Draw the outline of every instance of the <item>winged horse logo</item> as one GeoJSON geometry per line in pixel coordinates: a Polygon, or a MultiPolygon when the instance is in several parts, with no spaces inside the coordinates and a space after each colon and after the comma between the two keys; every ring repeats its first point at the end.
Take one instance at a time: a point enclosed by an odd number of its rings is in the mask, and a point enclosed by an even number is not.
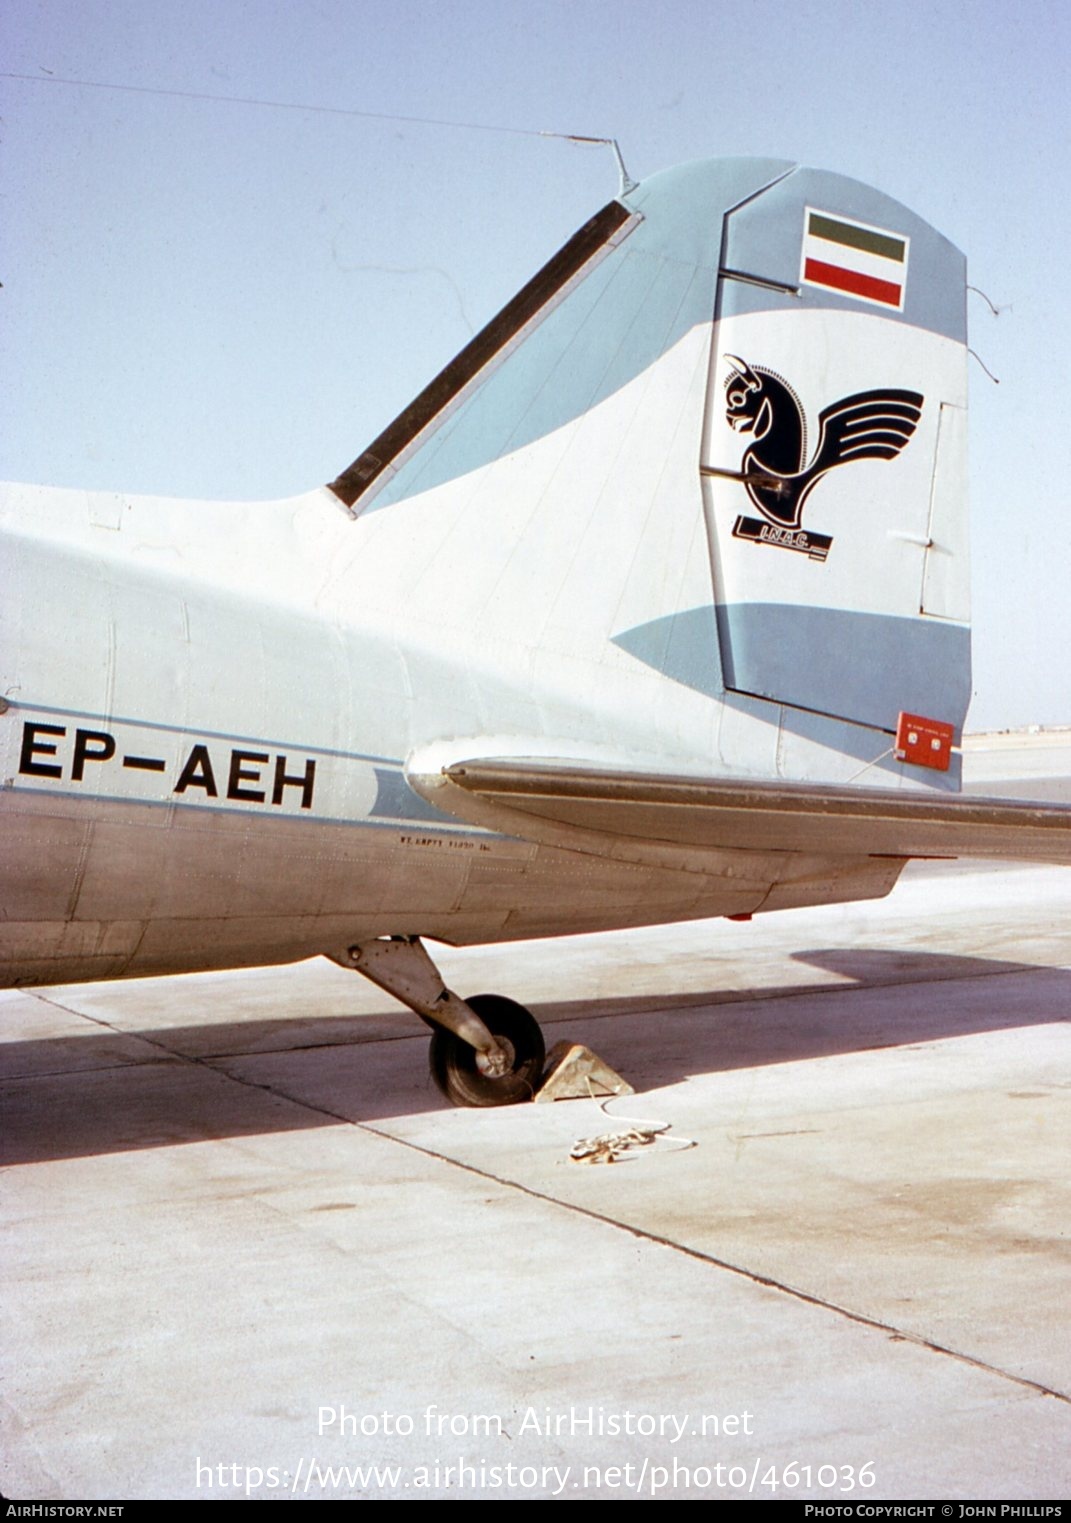
{"type": "Polygon", "coordinates": [[[820,412],[817,449],[808,463],[807,423],[803,407],[793,388],[777,373],[730,356],[725,357],[733,368],[726,381],[726,419],[736,431],[754,436],[742,460],[741,471],[749,498],[769,522],[788,528],[799,528],[805,499],[826,473],[839,466],[860,460],[896,458],[910,440],[920,420],[924,399],[919,392],[890,388],[854,393],[820,412]]]}

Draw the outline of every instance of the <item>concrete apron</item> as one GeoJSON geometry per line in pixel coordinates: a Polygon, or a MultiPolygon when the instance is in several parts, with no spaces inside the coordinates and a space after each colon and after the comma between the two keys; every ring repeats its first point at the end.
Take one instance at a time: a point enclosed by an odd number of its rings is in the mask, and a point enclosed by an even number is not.
{"type": "Polygon", "coordinates": [[[971,867],[913,868],[886,902],[442,954],[444,976],[463,995],[490,988],[532,1005],[549,1038],[587,1042],[638,1089],[601,1112],[587,1100],[483,1112],[448,1110],[427,1082],[424,1028],[370,985],[327,964],[0,995],[5,1017],[6,1410],[0,1489],[7,1498],[398,1497],[771,1497],[863,1502],[893,1498],[1048,1498],[1066,1495],[1071,1477],[1071,1356],[1067,1330],[1068,1019],[1071,1014],[1071,872],[971,867]],[[628,1124],[621,1117],[672,1123],[665,1141],[611,1167],[570,1161],[574,1140],[628,1124]]]}

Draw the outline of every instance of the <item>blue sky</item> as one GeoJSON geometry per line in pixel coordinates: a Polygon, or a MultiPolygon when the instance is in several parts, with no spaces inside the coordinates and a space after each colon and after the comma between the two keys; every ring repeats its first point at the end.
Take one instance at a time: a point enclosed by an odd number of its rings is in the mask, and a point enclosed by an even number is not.
{"type": "Polygon", "coordinates": [[[538,136],[540,131],[616,136],[635,179],[685,159],[736,153],[784,157],[855,175],[907,203],[968,253],[972,278],[1002,311],[997,319],[972,295],[970,342],[1001,382],[995,387],[972,361],[971,485],[974,528],[975,727],[1071,723],[1071,536],[1062,525],[1071,471],[1071,310],[1064,267],[1070,246],[1071,6],[1054,3],[902,3],[889,9],[847,0],[666,0],[666,4],[375,0],[190,0],[8,0],[1,69],[30,79],[0,78],[3,119],[0,478],[220,499],[284,496],[333,477],[618,186],[610,152],[538,136]],[[302,111],[188,97],[206,95],[298,104],[302,111]],[[431,118],[504,130],[425,125],[397,118],[431,118]]]}

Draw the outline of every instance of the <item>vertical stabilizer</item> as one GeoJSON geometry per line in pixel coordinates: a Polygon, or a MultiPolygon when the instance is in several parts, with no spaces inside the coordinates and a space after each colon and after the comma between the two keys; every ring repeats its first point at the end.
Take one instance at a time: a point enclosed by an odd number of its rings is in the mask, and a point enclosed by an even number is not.
{"type": "MultiPolygon", "coordinates": [[[[418,650],[462,654],[479,720],[432,705],[413,742],[448,733],[516,733],[751,774],[811,775],[795,735],[825,771],[841,778],[890,753],[901,710],[960,729],[969,699],[965,492],[965,273],[963,257],[920,219],[884,195],[841,177],[766,159],[692,163],[653,177],[600,211],[331,486],[355,516],[353,574],[338,568],[340,594],[380,629],[396,623],[414,673],[418,650]]],[[[442,686],[415,674],[413,692],[442,686]]]]}

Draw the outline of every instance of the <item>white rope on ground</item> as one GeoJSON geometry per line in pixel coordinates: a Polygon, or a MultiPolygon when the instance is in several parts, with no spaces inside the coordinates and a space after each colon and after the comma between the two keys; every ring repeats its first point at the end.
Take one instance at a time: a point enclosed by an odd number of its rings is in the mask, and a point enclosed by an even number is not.
{"type": "Polygon", "coordinates": [[[590,1098],[604,1116],[629,1123],[620,1131],[603,1133],[576,1140],[570,1152],[570,1159],[577,1162],[593,1164],[627,1161],[657,1153],[684,1151],[698,1146],[695,1140],[664,1137],[673,1123],[612,1116],[606,1109],[614,1095],[599,1103],[587,1079],[590,1098]],[[666,1145],[659,1147],[659,1139],[663,1139],[666,1145]]]}

